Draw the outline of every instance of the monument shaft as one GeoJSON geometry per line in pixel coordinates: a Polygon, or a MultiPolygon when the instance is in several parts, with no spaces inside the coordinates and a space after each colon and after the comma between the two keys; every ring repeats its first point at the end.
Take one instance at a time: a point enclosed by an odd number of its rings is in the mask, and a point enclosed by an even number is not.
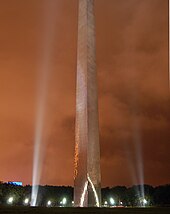
{"type": "Polygon", "coordinates": [[[81,206],[85,207],[92,206],[101,206],[101,192],[100,187],[101,183],[100,166],[100,155],[99,136],[98,113],[98,99],[97,86],[96,63],[95,30],[94,11],[94,0],[79,0],[79,10],[78,33],[78,42],[77,65],[77,71],[76,94],[76,122],[75,157],[74,186],[74,200],[75,206],[81,206]]]}

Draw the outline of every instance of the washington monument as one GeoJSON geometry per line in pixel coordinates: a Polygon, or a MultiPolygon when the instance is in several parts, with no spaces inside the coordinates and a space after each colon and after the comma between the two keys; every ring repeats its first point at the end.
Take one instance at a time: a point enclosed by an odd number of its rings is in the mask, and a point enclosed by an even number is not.
{"type": "Polygon", "coordinates": [[[94,206],[101,207],[101,191],[100,156],[99,135],[98,112],[98,99],[97,86],[96,63],[95,31],[94,8],[94,0],[79,0],[78,34],[77,66],[76,98],[76,130],[75,149],[74,184],[74,205],[76,206],[85,207],[94,206]]]}

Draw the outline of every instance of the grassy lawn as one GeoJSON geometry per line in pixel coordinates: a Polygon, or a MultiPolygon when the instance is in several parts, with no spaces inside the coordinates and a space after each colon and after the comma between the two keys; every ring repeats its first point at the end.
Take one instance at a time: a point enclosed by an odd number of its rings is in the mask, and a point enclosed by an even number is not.
{"type": "Polygon", "coordinates": [[[66,213],[77,214],[81,213],[86,214],[93,214],[97,213],[102,214],[127,214],[151,214],[169,214],[170,212],[170,208],[109,208],[111,209],[105,208],[99,208],[101,209],[93,208],[55,208],[57,207],[52,208],[38,207],[39,208],[27,207],[0,207],[0,213],[7,214],[33,214],[31,213],[40,214],[64,214],[66,213]]]}

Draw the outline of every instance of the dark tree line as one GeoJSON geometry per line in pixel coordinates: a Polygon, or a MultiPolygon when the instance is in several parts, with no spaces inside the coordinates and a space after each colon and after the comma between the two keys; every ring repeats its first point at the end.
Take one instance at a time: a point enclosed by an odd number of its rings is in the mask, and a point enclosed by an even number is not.
{"type": "Polygon", "coordinates": [[[112,197],[114,198],[116,206],[117,205],[121,205],[121,201],[124,206],[140,206],[143,202],[144,198],[147,202],[146,206],[169,206],[170,204],[170,185],[165,185],[154,187],[150,185],[135,185],[133,186],[128,188],[124,186],[118,186],[110,188],[109,187],[105,188],[102,189],[102,201],[109,201],[109,198],[112,197]]]}
{"type": "MultiPolygon", "coordinates": [[[[108,187],[102,189],[102,205],[107,201],[109,206],[110,198],[114,198],[115,204],[113,205],[121,206],[119,205],[128,206],[140,206],[144,198],[147,202],[146,206],[170,206],[170,185],[165,185],[154,187],[148,185],[140,186],[142,185],[131,186],[133,187],[118,186],[110,188],[108,187]]],[[[48,200],[51,200],[53,206],[60,206],[61,201],[64,197],[67,198],[67,206],[72,206],[73,196],[73,187],[57,186],[39,186],[38,197],[38,204],[41,206],[46,206],[48,200]]],[[[31,192],[32,188],[30,185],[24,186],[19,186],[11,184],[4,183],[0,183],[0,204],[3,205],[7,204],[8,197],[14,197],[14,203],[12,204],[19,205],[23,205],[24,199],[27,198],[31,199],[31,192]]]]}

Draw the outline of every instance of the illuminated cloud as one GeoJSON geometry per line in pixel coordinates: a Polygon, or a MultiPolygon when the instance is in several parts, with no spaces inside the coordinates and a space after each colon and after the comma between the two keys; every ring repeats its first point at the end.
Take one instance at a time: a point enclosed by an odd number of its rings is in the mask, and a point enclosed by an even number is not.
{"type": "MultiPolygon", "coordinates": [[[[156,185],[169,182],[170,160],[168,153],[170,146],[169,142],[170,136],[170,101],[168,83],[168,0],[126,0],[96,0],[96,12],[97,62],[99,93],[100,136],[101,148],[102,185],[130,185],[134,182],[133,176],[136,172],[134,143],[137,138],[142,142],[144,173],[145,182],[156,185]],[[138,137],[134,138],[136,132],[138,137]]],[[[42,54],[43,16],[45,9],[44,5],[48,4],[48,0],[35,0],[26,1],[19,0],[15,1],[2,1],[0,9],[1,18],[0,23],[0,104],[0,154],[1,180],[21,180],[26,184],[32,181],[32,170],[33,148],[35,128],[36,101],[38,69],[42,59],[42,54]]],[[[46,116],[43,136],[46,147],[46,152],[43,164],[41,184],[68,185],[73,185],[74,148],[75,89],[77,32],[77,0],[57,0],[55,39],[52,52],[49,77],[46,116]]]]}

